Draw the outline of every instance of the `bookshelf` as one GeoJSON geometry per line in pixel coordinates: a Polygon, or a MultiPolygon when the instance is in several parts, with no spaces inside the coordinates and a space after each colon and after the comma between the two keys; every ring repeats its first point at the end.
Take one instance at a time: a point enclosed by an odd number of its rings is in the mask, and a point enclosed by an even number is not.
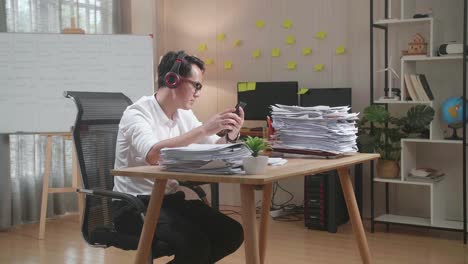
{"type": "Polygon", "coordinates": [[[370,104],[383,104],[387,110],[397,115],[414,105],[422,104],[431,106],[435,111],[434,119],[430,125],[429,138],[406,138],[401,141],[400,176],[392,179],[382,178],[376,174],[375,166],[371,166],[371,233],[376,223],[384,223],[389,228],[390,224],[399,224],[458,231],[463,233],[464,244],[467,242],[467,230],[466,157],[467,138],[466,122],[463,126],[463,140],[456,141],[445,139],[449,132],[442,119],[441,105],[449,97],[460,96],[466,100],[467,72],[467,51],[458,55],[438,57],[436,51],[440,44],[452,41],[467,44],[467,0],[452,0],[449,4],[442,0],[394,0],[392,7],[387,6],[390,1],[380,0],[370,0],[370,37],[371,43],[370,54],[371,58],[370,77],[370,104]],[[405,74],[411,75],[424,74],[434,95],[434,99],[430,101],[418,101],[408,100],[409,96],[404,78],[405,74]],[[406,177],[412,168],[427,167],[438,169],[445,173],[444,180],[437,182],[422,182],[409,179],[406,177]],[[380,99],[388,85],[388,76],[379,74],[375,71],[389,66],[396,70],[401,78],[398,82],[393,82],[393,88],[401,88],[401,96],[399,100],[390,100],[380,99]],[[427,55],[402,55],[401,51],[406,48],[411,36],[417,33],[423,35],[427,43],[427,55]],[[376,216],[374,199],[376,195],[385,195],[385,209],[376,216]],[[413,15],[429,8],[434,12],[428,18],[413,18],[413,15]],[[374,193],[377,184],[386,185],[384,194],[374,193]],[[398,14],[387,20],[390,13],[398,14]]]}

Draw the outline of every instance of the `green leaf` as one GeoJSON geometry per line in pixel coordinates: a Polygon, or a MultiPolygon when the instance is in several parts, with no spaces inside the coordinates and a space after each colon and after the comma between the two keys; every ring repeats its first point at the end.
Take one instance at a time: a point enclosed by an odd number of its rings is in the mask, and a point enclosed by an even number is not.
{"type": "Polygon", "coordinates": [[[389,114],[382,105],[372,105],[365,108],[364,113],[364,118],[365,118],[370,122],[372,122],[380,124],[384,124],[389,118],[389,114]]]}
{"type": "Polygon", "coordinates": [[[405,129],[407,133],[418,133],[422,131],[427,128],[427,127],[432,121],[434,117],[435,112],[433,108],[429,106],[425,105],[417,105],[409,109],[406,116],[405,129]]]}

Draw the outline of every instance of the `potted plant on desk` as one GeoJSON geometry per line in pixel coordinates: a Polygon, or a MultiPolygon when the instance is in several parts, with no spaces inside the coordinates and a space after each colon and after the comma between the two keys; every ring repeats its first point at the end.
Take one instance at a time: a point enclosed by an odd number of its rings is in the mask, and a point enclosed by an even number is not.
{"type": "Polygon", "coordinates": [[[263,173],[268,163],[268,156],[259,156],[259,153],[263,150],[268,149],[269,147],[268,143],[261,138],[248,136],[246,140],[245,139],[245,144],[249,149],[252,153],[252,156],[243,158],[243,166],[246,174],[259,174],[263,173]]]}
{"type": "Polygon", "coordinates": [[[371,105],[364,110],[364,115],[357,125],[359,129],[357,141],[360,152],[369,153],[378,152],[381,157],[377,164],[377,177],[386,178],[396,178],[399,174],[399,165],[401,150],[401,139],[408,137],[417,137],[421,138],[428,137],[428,127],[434,117],[434,110],[429,106],[423,105],[419,105],[411,107],[406,114],[406,116],[400,117],[391,116],[387,110],[381,105],[371,105]]]}

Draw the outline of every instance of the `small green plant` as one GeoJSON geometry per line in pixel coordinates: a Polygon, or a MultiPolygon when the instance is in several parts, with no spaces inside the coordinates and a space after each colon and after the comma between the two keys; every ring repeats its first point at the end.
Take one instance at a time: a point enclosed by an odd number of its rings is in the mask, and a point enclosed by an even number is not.
{"type": "Polygon", "coordinates": [[[257,157],[260,151],[264,150],[269,148],[269,144],[261,138],[248,136],[246,140],[245,141],[245,145],[251,150],[252,154],[253,157],[257,157]]]}

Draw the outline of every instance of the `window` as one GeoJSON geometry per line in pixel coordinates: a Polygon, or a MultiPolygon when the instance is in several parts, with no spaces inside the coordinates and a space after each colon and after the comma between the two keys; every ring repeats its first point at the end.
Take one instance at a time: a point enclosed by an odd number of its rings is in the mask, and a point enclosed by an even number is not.
{"type": "Polygon", "coordinates": [[[75,25],[89,34],[112,34],[117,32],[113,25],[116,18],[114,13],[115,6],[119,2],[115,0],[5,0],[6,18],[6,26],[7,32],[31,32],[60,33],[62,29],[67,28],[71,26],[72,20],[76,21],[75,25]]]}

